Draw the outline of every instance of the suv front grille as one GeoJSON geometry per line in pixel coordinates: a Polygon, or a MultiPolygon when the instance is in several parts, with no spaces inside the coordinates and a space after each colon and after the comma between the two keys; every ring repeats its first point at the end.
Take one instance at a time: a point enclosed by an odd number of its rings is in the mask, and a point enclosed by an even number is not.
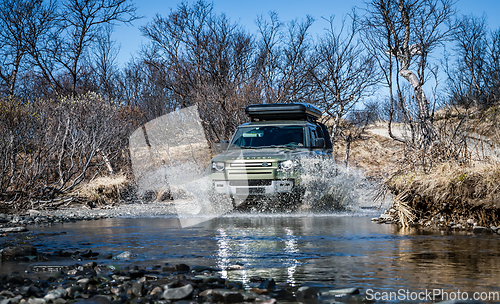
{"type": "Polygon", "coordinates": [[[269,186],[272,184],[272,180],[230,180],[229,183],[230,186],[269,186]]]}
{"type": "Polygon", "coordinates": [[[229,180],[263,180],[274,179],[275,171],[277,167],[277,162],[275,161],[264,159],[238,159],[228,163],[226,167],[227,172],[227,176],[229,180]]]}

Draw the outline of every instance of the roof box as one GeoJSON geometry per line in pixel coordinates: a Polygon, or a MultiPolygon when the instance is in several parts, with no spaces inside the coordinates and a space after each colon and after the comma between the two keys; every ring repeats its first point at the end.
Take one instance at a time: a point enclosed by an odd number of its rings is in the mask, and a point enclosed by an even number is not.
{"type": "Polygon", "coordinates": [[[245,108],[245,113],[250,117],[252,121],[260,120],[316,120],[322,116],[321,110],[315,106],[307,103],[290,103],[288,104],[262,104],[250,105],[245,108]]]}

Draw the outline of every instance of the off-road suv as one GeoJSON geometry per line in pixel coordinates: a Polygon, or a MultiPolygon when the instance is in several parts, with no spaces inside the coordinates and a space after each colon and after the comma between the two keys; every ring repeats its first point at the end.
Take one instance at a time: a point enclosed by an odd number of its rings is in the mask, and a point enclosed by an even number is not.
{"type": "Polygon", "coordinates": [[[210,165],[210,180],[213,186],[213,193],[230,197],[237,207],[244,202],[265,197],[274,197],[283,198],[287,201],[300,202],[305,190],[300,176],[302,172],[301,159],[305,157],[331,157],[332,146],[326,126],[318,121],[322,114],[318,108],[312,105],[304,103],[294,103],[290,104],[261,104],[247,106],[245,110],[251,121],[238,127],[231,140],[221,143],[221,147],[225,152],[214,157],[210,165]]]}

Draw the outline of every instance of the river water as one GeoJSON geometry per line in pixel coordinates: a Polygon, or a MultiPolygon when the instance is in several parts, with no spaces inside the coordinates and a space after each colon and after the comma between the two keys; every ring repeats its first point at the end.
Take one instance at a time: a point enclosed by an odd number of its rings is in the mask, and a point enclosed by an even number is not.
{"type": "MultiPolygon", "coordinates": [[[[42,252],[48,252],[54,249],[64,249],[70,251],[90,249],[103,255],[109,253],[115,255],[128,250],[135,256],[129,261],[122,261],[98,259],[99,263],[149,266],[182,263],[217,267],[221,269],[224,277],[248,283],[251,276],[256,275],[297,286],[306,282],[338,288],[357,287],[363,293],[404,292],[423,292],[427,290],[441,290],[447,292],[468,292],[470,296],[475,292],[500,292],[500,236],[495,234],[449,233],[437,232],[433,233],[399,229],[396,225],[378,224],[370,220],[376,214],[367,210],[361,212],[316,214],[310,213],[282,214],[235,213],[216,218],[187,227],[175,216],[118,218],[60,224],[49,227],[31,228],[35,237],[33,244],[42,252]],[[233,265],[241,265],[243,270],[226,270],[233,265]]],[[[28,268],[30,264],[16,264],[21,267],[28,268]]]]}

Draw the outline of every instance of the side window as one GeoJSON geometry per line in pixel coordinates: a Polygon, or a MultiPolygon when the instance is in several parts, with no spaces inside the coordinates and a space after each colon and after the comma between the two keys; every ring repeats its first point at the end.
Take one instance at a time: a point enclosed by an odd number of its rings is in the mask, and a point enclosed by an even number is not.
{"type": "Polygon", "coordinates": [[[317,130],[316,126],[311,126],[309,127],[310,133],[310,145],[312,148],[314,141],[315,143],[316,138],[321,137],[318,133],[318,128],[317,130]]]}
{"type": "Polygon", "coordinates": [[[317,128],[316,126],[316,130],[318,138],[325,138],[322,128],[318,126],[317,128]]]}
{"type": "Polygon", "coordinates": [[[309,127],[310,133],[311,147],[312,145],[312,144],[315,140],[317,137],[316,128],[311,126],[312,127],[309,127]]]}

